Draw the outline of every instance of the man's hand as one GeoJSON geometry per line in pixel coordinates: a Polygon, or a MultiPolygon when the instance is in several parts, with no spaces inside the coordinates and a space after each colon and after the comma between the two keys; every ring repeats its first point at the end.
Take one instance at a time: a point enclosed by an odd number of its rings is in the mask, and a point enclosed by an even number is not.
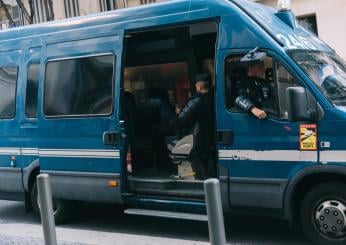
{"type": "Polygon", "coordinates": [[[251,113],[259,119],[264,119],[268,116],[267,115],[265,111],[260,109],[256,107],[254,107],[251,109],[251,113]]]}

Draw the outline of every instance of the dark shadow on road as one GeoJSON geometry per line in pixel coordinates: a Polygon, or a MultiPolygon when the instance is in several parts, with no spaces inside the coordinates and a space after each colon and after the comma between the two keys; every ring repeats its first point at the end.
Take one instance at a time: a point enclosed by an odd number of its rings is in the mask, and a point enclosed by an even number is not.
{"type": "MultiPolygon", "coordinates": [[[[208,227],[206,222],[189,221],[141,216],[123,215],[123,207],[118,205],[106,205],[94,204],[85,206],[79,210],[79,215],[73,218],[69,224],[64,225],[64,227],[71,227],[83,229],[88,229],[100,231],[142,235],[201,241],[209,242],[208,227]]],[[[290,228],[287,222],[282,220],[268,217],[241,215],[226,215],[225,220],[226,233],[228,242],[240,244],[309,244],[305,238],[290,228]]]]}
{"type": "MultiPolygon", "coordinates": [[[[140,235],[162,237],[189,240],[195,240],[198,245],[198,241],[209,242],[208,227],[207,222],[202,222],[138,216],[124,215],[122,206],[105,204],[89,204],[75,206],[74,216],[67,222],[59,227],[77,229],[140,235]]],[[[265,245],[274,244],[299,244],[304,245],[309,244],[305,238],[291,229],[286,221],[268,217],[244,215],[226,215],[225,220],[226,233],[228,242],[234,244],[261,244],[265,245]]],[[[39,219],[32,213],[24,213],[24,204],[19,202],[5,202],[1,205],[0,214],[0,223],[15,223],[38,224],[40,223],[39,219]]]]}

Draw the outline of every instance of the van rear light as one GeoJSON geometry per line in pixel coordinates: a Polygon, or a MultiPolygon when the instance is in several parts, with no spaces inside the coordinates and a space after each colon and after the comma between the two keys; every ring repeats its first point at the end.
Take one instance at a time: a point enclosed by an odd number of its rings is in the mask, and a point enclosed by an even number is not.
{"type": "Polygon", "coordinates": [[[129,145],[126,157],[126,163],[127,173],[132,173],[132,157],[131,148],[129,145]]]}

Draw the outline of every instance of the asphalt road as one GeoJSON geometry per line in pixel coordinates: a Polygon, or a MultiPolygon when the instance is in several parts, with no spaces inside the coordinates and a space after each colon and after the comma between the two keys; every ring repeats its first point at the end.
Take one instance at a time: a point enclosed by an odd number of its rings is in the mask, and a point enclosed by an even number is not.
{"type": "MultiPolygon", "coordinates": [[[[207,223],[202,222],[135,216],[123,215],[121,207],[113,205],[88,205],[80,207],[75,217],[71,218],[66,224],[57,226],[57,237],[60,244],[76,245],[83,244],[124,244],[128,245],[133,244],[139,245],[160,244],[180,244],[208,244],[208,228],[207,223]]],[[[277,219],[264,217],[240,216],[231,215],[226,217],[225,221],[227,240],[228,244],[309,244],[304,237],[291,230],[286,222],[277,219]]],[[[43,244],[42,228],[39,219],[31,213],[24,213],[24,204],[19,202],[0,201],[0,244],[43,244]]]]}

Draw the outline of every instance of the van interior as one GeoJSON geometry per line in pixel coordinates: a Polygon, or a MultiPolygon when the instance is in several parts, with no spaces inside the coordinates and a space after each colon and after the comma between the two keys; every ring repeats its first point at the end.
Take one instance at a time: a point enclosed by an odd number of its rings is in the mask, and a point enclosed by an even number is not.
{"type": "MultiPolygon", "coordinates": [[[[125,40],[125,64],[123,77],[122,102],[122,114],[125,121],[128,147],[125,161],[127,172],[128,188],[131,193],[190,198],[204,199],[203,180],[198,180],[194,177],[193,170],[188,163],[188,151],[184,153],[186,145],[193,145],[193,133],[182,135],[176,125],[171,123],[176,115],[176,108],[183,108],[191,96],[195,93],[194,78],[198,73],[209,73],[214,80],[214,63],[217,34],[217,25],[214,21],[161,29],[134,31],[126,33],[125,40]],[[157,102],[158,97],[161,102],[159,107],[157,102]]],[[[215,154],[211,154],[208,164],[212,170],[216,168],[215,154]]]]}

